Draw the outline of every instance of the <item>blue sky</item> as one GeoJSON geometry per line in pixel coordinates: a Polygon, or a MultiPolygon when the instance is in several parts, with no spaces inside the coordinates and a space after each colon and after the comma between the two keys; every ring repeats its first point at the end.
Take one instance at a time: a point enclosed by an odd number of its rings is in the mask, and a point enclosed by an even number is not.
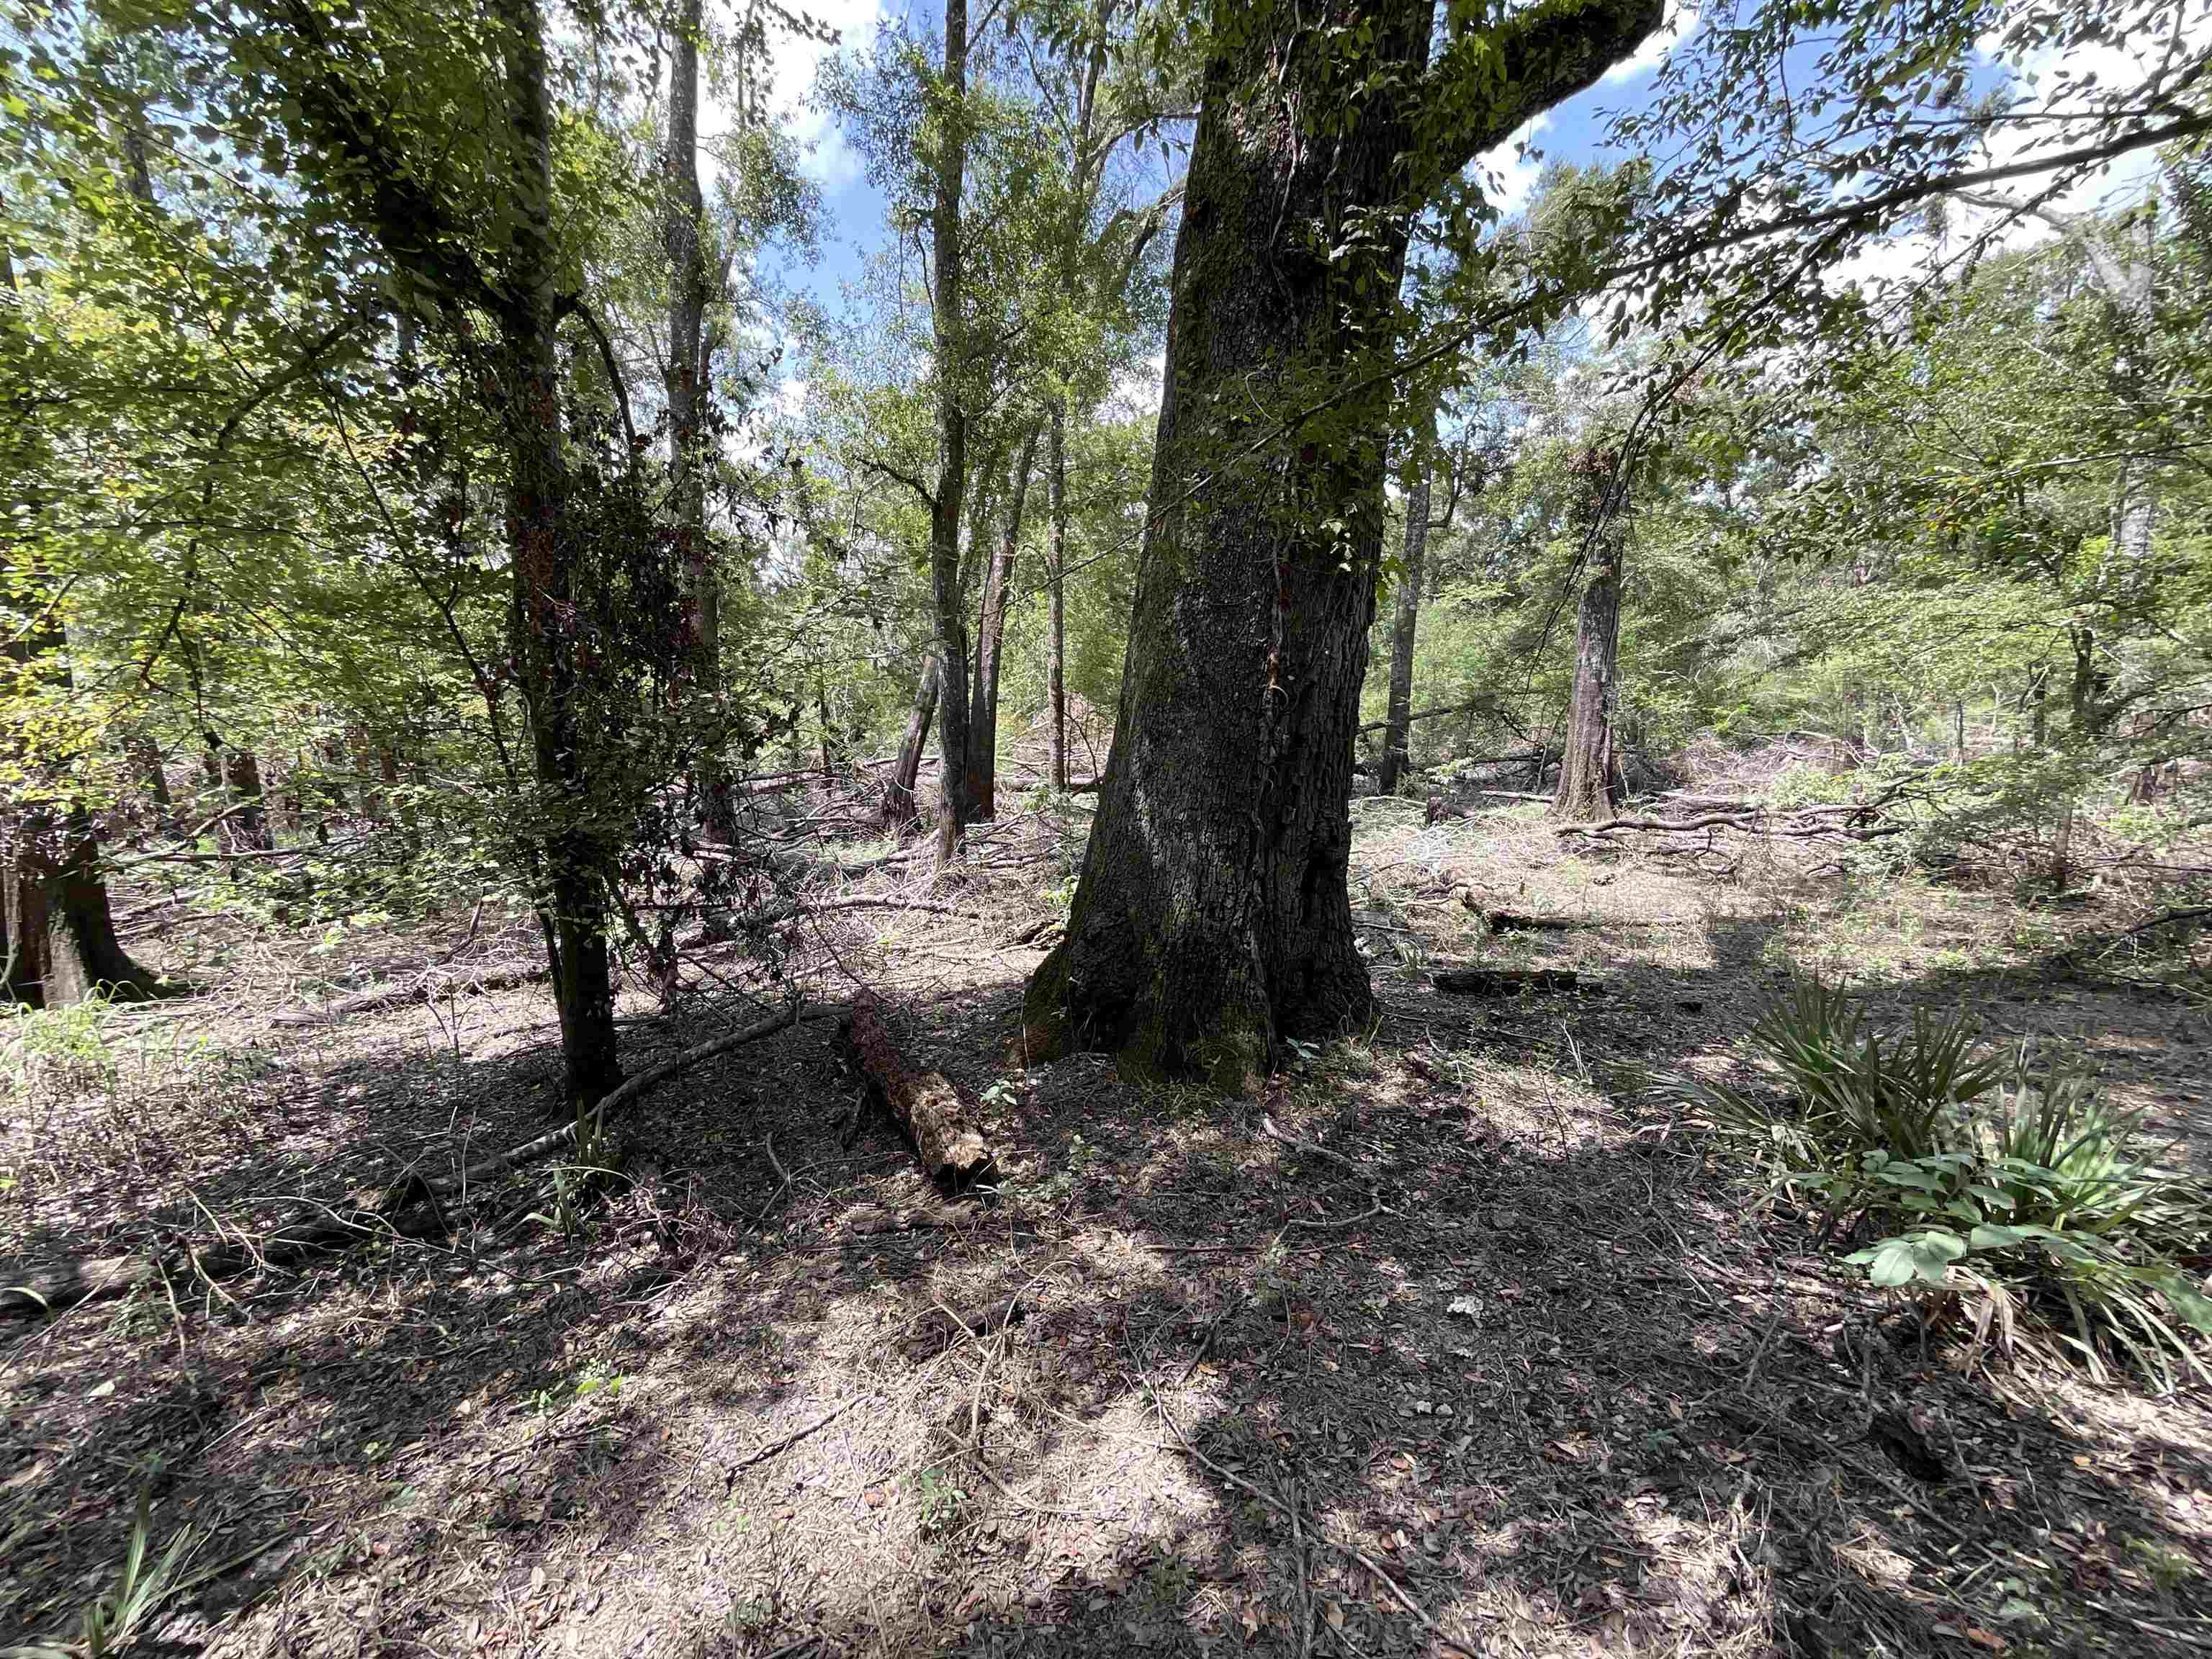
{"type": "MultiPolygon", "coordinates": [[[[811,149],[806,167],[823,190],[825,207],[820,259],[811,270],[794,275],[834,318],[842,310],[841,285],[854,277],[883,235],[884,203],[866,182],[857,158],[825,112],[812,106],[808,96],[817,67],[832,49],[817,43],[787,41],[780,47],[773,99],[811,149]]],[[[1508,214],[1526,202],[1545,161],[1586,161],[1606,155],[1602,140],[1611,116],[1640,107],[1649,98],[1668,48],[1692,35],[1699,21],[1693,5],[1685,3],[1671,10],[1666,26],[1592,88],[1538,118],[1482,161],[1493,182],[1492,196],[1508,214]]],[[[808,9],[842,34],[845,49],[868,40],[882,17],[905,15],[916,0],[819,0],[808,9]]],[[[2116,193],[2141,188],[2154,165],[2146,153],[2121,164],[2109,177],[2084,187],[2063,204],[2079,210],[2116,193]]],[[[1911,238],[1861,256],[1850,274],[1862,277],[1901,274],[1925,253],[1925,245],[1911,238]]],[[[2100,49],[2091,57],[2109,86],[2126,78],[2160,43],[2146,41],[2100,49]]],[[[2192,45],[2212,40],[2212,0],[2173,0],[2184,41],[2192,45]]],[[[2014,233],[2024,240],[2051,233],[2028,224],[2014,233]]],[[[2025,71],[2048,69],[2048,63],[2015,65],[2025,71]]],[[[2010,160],[2001,144],[1991,159],[2010,160]]],[[[1984,64],[1994,77],[1997,67],[1985,57],[1984,64]]]]}
{"type": "MultiPolygon", "coordinates": [[[[808,42],[786,42],[779,50],[774,101],[789,114],[802,138],[813,147],[807,169],[824,191],[825,207],[821,261],[802,283],[834,315],[839,307],[840,284],[855,276],[866,253],[879,244],[884,204],[863,177],[858,160],[823,112],[808,107],[807,94],[826,49],[808,42]]],[[[1601,84],[1541,118],[1520,137],[1534,143],[1547,156],[1583,161],[1595,153],[1607,112],[1641,102],[1667,47],[1695,14],[1685,10],[1670,27],[1647,42],[1634,58],[1611,71],[1601,84]]],[[[882,17],[909,15],[907,4],[884,4],[881,0],[830,0],[808,10],[840,31],[847,47],[868,39],[882,17]]],[[[1500,201],[1509,211],[1521,204],[1534,182],[1540,161],[1519,157],[1510,144],[1488,159],[1500,185],[1500,201]]]]}

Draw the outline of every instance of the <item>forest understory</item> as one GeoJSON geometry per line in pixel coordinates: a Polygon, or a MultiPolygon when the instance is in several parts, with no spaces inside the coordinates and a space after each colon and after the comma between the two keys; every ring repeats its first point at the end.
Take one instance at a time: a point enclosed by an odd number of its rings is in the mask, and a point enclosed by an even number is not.
{"type": "MultiPolygon", "coordinates": [[[[1653,852],[1654,838],[1562,836],[1534,803],[1481,802],[1432,823],[1418,799],[1354,800],[1353,896],[1377,994],[1372,1029],[1296,1057],[1256,1100],[1126,1083],[1103,1056],[1024,1067],[1021,990],[1064,911],[1088,816],[1064,799],[977,827],[944,878],[872,843],[825,843],[807,891],[938,907],[819,909],[791,924],[787,977],[823,1003],[880,997],[908,1060],[950,1077],[995,1155],[995,1179],[950,1198],[866,1097],[830,1019],[808,1020],[690,1068],[612,1123],[620,1173],[589,1189],[541,1164],[447,1200],[430,1224],[238,1276],[163,1273],[126,1295],[0,1327],[0,1636],[29,1640],[112,1588],[137,1514],[149,1563],[178,1548],[137,1631],[145,1650],[236,1655],[998,1654],[2186,1654],[2212,1647],[2212,1411],[1922,1322],[1815,1240],[1816,1217],[1772,1200],[1662,1085],[1678,1069],[1729,1072],[1748,1027],[1790,969],[1845,976],[1881,1014],[1974,1005],[1996,1040],[2033,1036],[2094,1060],[2112,1094],[2203,1155],[2205,949],[2182,928],[2131,933],[2150,901],[2115,882],[2057,908],[1981,881],[1845,881],[1814,842],[1757,841],[1723,872],[1653,852]],[[1436,982],[1464,967],[1570,969],[1578,982],[1472,998],[1436,982]],[[1560,924],[1493,932],[1486,910],[1560,924]]],[[[331,936],[117,894],[134,952],[203,989],[190,999],[79,1012],[39,1054],[17,1042],[1,1163],[0,1283],[84,1256],[200,1260],[265,1237],[305,1199],[359,1203],[411,1172],[436,1179],[556,1127],[561,1063],[542,988],[471,988],[533,953],[528,928],[475,915],[331,936]],[[436,966],[443,993],[396,1007],[302,1018],[436,966]]],[[[630,1073],[771,1011],[708,949],[669,1008],[633,987],[618,1004],[630,1073]]]]}

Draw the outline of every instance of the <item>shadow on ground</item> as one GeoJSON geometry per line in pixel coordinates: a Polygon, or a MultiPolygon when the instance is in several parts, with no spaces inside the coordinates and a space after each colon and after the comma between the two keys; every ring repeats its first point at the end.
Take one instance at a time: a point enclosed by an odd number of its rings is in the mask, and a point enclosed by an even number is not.
{"type": "MultiPolygon", "coordinates": [[[[1923,1353],[1879,1301],[1681,1132],[1649,1084],[1656,1069],[1726,1062],[1768,984],[1773,920],[1711,915],[1693,968],[1613,938],[1602,994],[1466,1003],[1403,971],[1379,975],[1376,1030],[1302,1062],[1255,1103],[1127,1086],[1094,1057],[1025,1074],[1008,1062],[1026,957],[899,1012],[915,1058],[945,1066],[985,1115],[1006,1179],[988,1202],[945,1203],[882,1127],[840,1144],[853,1085],[826,1025],[806,1026],[700,1069],[656,1097],[625,1131],[626,1176],[566,1234],[514,1212],[555,1212],[546,1175],[456,1212],[449,1237],[375,1242],[297,1273],[162,1289],[9,1334],[0,1629],[54,1630],[104,1585],[140,1491],[153,1496],[158,1538],[203,1532],[162,1636],[217,1653],[2179,1653],[2204,1644],[2212,1474],[2202,1408],[2088,1389],[2072,1376],[1971,1366],[1955,1345],[1923,1353]],[[1943,1468],[1931,1480],[1877,1425],[1900,1413],[1943,1468]]],[[[253,1223],[274,1197],[389,1178],[539,1127],[550,1054],[539,1041],[443,1071],[421,1041],[298,1071],[280,1050],[258,1078],[316,1079],[314,1094],[254,1091],[218,1155],[122,1172],[138,1200],[100,1222],[101,1248],[253,1223]]],[[[635,1032],[634,1065],[728,1017],[702,1011],[635,1032]]],[[[65,1206],[10,1243],[33,1255],[82,1242],[65,1206]]]]}

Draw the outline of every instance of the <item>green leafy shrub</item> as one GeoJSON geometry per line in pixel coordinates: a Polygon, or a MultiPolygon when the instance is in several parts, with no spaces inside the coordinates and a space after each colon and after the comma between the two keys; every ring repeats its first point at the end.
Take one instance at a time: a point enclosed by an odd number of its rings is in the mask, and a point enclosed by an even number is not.
{"type": "Polygon", "coordinates": [[[2142,1115],[2111,1109],[2087,1073],[2062,1064],[2039,1082],[2026,1044],[2009,1061],[1978,1044],[1967,1013],[1939,1019],[1917,1012],[1910,1030],[1888,1038],[1867,1030],[1863,1011],[1839,989],[1808,979],[1776,999],[1753,1028],[1753,1043],[1780,1075],[1779,1092],[1692,1080],[1686,1092],[1717,1132],[1749,1145],[1778,1184],[1825,1202],[1831,1227],[1882,1229],[1883,1237],[1849,1256],[1876,1284],[1943,1298],[1971,1292],[1981,1300],[1980,1332],[2022,1308],[2051,1315],[2055,1338],[2103,1378],[2107,1352],[2118,1349],[2160,1386],[2172,1386],[2179,1370],[2211,1381],[2197,1339],[2212,1333],[2212,1308],[2197,1279],[2212,1242],[2212,1204],[2201,1185],[2160,1164],[2142,1130],[2142,1115]]]}

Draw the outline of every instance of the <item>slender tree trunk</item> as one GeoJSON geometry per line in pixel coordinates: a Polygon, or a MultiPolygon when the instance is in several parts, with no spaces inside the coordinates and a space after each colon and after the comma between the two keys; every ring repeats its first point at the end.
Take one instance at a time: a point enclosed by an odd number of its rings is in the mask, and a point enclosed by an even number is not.
{"type": "Polygon", "coordinates": [[[980,611],[969,729],[969,799],[970,820],[990,820],[995,817],[995,752],[1003,633],[1014,564],[1039,433],[1033,426],[1024,439],[1008,489],[1006,515],[997,553],[988,567],[980,611]]]}
{"type": "Polygon", "coordinates": [[[1423,593],[1425,556],[1431,497],[1431,477],[1426,461],[1419,461],[1418,477],[1407,495],[1402,570],[1395,593],[1384,747],[1377,778],[1379,793],[1393,795],[1410,766],[1410,722],[1416,634],[1423,593]]]}
{"type": "MultiPolygon", "coordinates": [[[[2069,629],[2074,658],[2069,702],[2069,743],[2078,757],[2088,757],[2103,733],[2106,718],[2096,660],[2097,638],[2093,628],[2079,624],[2069,629]]],[[[2079,805],[2069,787],[2059,811],[2054,832],[2050,872],[2050,883],[2054,892],[2064,892],[2072,877],[2071,852],[2079,805]]]]}
{"type": "Polygon", "coordinates": [[[564,455],[557,325],[559,261],[551,230],[552,121],[541,15],[534,0],[494,0],[505,24],[506,75],[514,139],[507,214],[513,222],[510,289],[500,322],[510,404],[507,526],[514,586],[512,647],[530,723],[538,783],[546,819],[541,872],[568,1097],[582,1105],[597,1100],[619,1078],[607,933],[613,849],[604,846],[592,827],[591,786],[581,756],[581,709],[592,667],[578,660],[576,570],[584,553],[574,542],[573,483],[564,455]]]}
{"type": "Polygon", "coordinates": [[[966,159],[968,0],[945,0],[943,80],[932,225],[933,276],[933,306],[938,385],[939,466],[931,521],[931,565],[940,696],[939,744],[942,756],[937,867],[941,871],[951,860],[968,805],[967,757],[969,740],[966,686],[968,653],[960,572],[960,525],[966,483],[968,431],[964,404],[965,332],[962,321],[963,239],[961,212],[966,159]]]}
{"type": "Polygon", "coordinates": [[[1064,398],[1054,397],[1049,413],[1048,484],[1050,523],[1048,551],[1048,636],[1047,672],[1048,706],[1048,763],[1052,788],[1064,792],[1067,787],[1066,709],[1064,657],[1064,581],[1066,526],[1064,398]]]}
{"type": "Polygon", "coordinates": [[[914,822],[917,815],[916,787],[920,764],[939,699],[939,678],[942,660],[933,652],[918,681],[908,724],[888,783],[882,816],[886,826],[899,830],[914,822]]]}
{"type": "Polygon", "coordinates": [[[1581,597],[1577,624],[1575,674],[1554,808],[1558,815],[1573,821],[1608,821],[1615,816],[1614,792],[1620,586],[1627,509],[1625,483],[1614,482],[1623,459],[1616,451],[1585,450],[1580,464],[1584,500],[1578,518],[1593,563],[1581,597]]]}
{"type": "Polygon", "coordinates": [[[693,690],[702,712],[697,782],[708,834],[726,847],[738,838],[734,790],[722,752],[719,576],[706,521],[706,434],[708,363],[704,322],[710,295],[703,194],[698,168],[699,44],[702,26],[702,0],[681,0],[672,42],[667,144],[664,162],[663,244],[670,265],[669,350],[665,385],[671,434],[671,508],[684,585],[693,690]]]}

